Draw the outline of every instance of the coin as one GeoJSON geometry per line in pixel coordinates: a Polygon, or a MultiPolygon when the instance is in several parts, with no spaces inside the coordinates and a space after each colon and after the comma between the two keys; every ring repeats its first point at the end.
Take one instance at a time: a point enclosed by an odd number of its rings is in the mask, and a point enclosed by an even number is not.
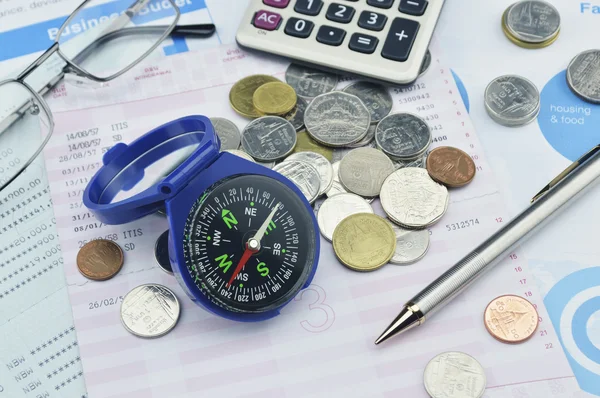
{"type": "Polygon", "coordinates": [[[321,205],[317,214],[317,218],[320,231],[325,239],[332,241],[334,231],[340,222],[350,215],[361,213],[373,213],[373,207],[361,197],[351,193],[341,193],[325,200],[321,205]]]}
{"type": "Polygon", "coordinates": [[[419,76],[420,77],[424,75],[430,67],[432,58],[430,50],[428,48],[425,55],[420,69],[419,76]]]}
{"type": "Polygon", "coordinates": [[[600,104],[600,50],[589,50],[581,53],[574,57],[567,69],[567,79],[568,85],[574,93],[584,100],[596,104],[600,104]]]}
{"type": "Polygon", "coordinates": [[[259,162],[257,161],[256,163],[269,169],[273,169],[277,163],[276,161],[270,162],[259,162]]]}
{"type": "Polygon", "coordinates": [[[256,161],[249,155],[243,151],[241,150],[226,150],[223,152],[227,152],[229,153],[237,156],[249,161],[256,163],[256,161]]]}
{"type": "Polygon", "coordinates": [[[434,357],[426,366],[424,373],[424,385],[427,392],[432,398],[479,398],[483,396],[486,386],[486,376],[483,368],[479,362],[470,355],[460,352],[445,352],[434,357]]]}
{"type": "Polygon", "coordinates": [[[514,75],[505,75],[494,79],[487,87],[484,94],[486,111],[493,120],[502,125],[510,127],[522,126],[534,120],[539,112],[540,108],[540,96],[538,91],[534,84],[528,80],[522,77],[514,75]]]}
{"type": "Polygon", "coordinates": [[[376,149],[370,148],[358,148],[349,152],[340,162],[339,176],[340,181],[347,190],[364,197],[374,197],[378,195],[385,180],[394,170],[392,162],[384,153],[376,149]]]}
{"type": "Polygon", "coordinates": [[[476,170],[475,163],[469,155],[461,150],[453,147],[444,146],[436,148],[429,153],[426,164],[429,175],[436,181],[450,187],[461,187],[471,182],[475,176],[476,170]]]}
{"type": "Polygon", "coordinates": [[[422,229],[435,223],[445,214],[449,201],[449,195],[446,187],[432,180],[425,169],[419,168],[403,168],[392,173],[384,182],[380,194],[381,204],[388,217],[399,225],[411,228],[422,229]]]}
{"type": "Polygon", "coordinates": [[[394,232],[388,222],[384,219],[374,214],[366,213],[359,213],[347,217],[341,221],[335,229],[332,238],[333,246],[336,256],[344,265],[353,270],[366,272],[375,270],[380,268],[389,262],[395,251],[396,245],[396,240],[394,232]]]}
{"type": "Polygon", "coordinates": [[[289,116],[284,117],[293,125],[297,132],[301,131],[304,127],[304,116],[307,105],[308,107],[308,103],[303,97],[297,97],[297,101],[296,105],[294,109],[289,116]]]}
{"type": "Polygon", "coordinates": [[[277,78],[267,75],[253,75],[242,79],[233,85],[230,91],[229,96],[230,104],[236,112],[243,116],[251,118],[256,118],[261,116],[259,112],[256,111],[253,104],[253,95],[256,90],[257,89],[264,84],[271,82],[279,82],[277,78]]]}
{"type": "Polygon", "coordinates": [[[240,132],[238,128],[234,123],[227,119],[219,117],[210,118],[214,129],[221,142],[221,151],[232,149],[238,149],[240,145],[241,140],[241,136],[240,132]]]}
{"type": "Polygon", "coordinates": [[[527,300],[521,297],[514,295],[504,295],[494,299],[489,303],[484,312],[484,321],[486,329],[493,337],[502,342],[509,343],[520,343],[525,341],[532,337],[538,327],[539,321],[539,317],[536,308],[527,300]]]}
{"type": "Polygon", "coordinates": [[[327,197],[330,198],[339,194],[343,193],[347,193],[346,189],[344,188],[339,179],[339,171],[340,161],[332,163],[333,177],[333,181],[331,186],[326,193],[327,197]]]}
{"type": "Polygon", "coordinates": [[[155,246],[155,258],[160,268],[164,271],[172,275],[173,273],[171,262],[170,262],[168,246],[169,230],[167,230],[161,234],[157,240],[155,246]]]}
{"type": "Polygon", "coordinates": [[[360,99],[353,95],[338,91],[334,92],[323,94],[313,99],[306,109],[304,122],[307,130],[311,137],[320,143],[329,146],[336,147],[343,146],[354,143],[364,138],[367,134],[370,124],[370,115],[369,111],[360,99]]]}
{"type": "Polygon", "coordinates": [[[505,11],[504,23],[507,29],[508,33],[520,41],[528,43],[542,43],[554,38],[559,34],[560,26],[560,15],[557,9],[548,2],[536,0],[523,0],[512,5],[505,11]]]}
{"type": "Polygon", "coordinates": [[[310,164],[317,169],[320,176],[320,187],[319,196],[323,195],[331,186],[333,182],[333,171],[331,163],[323,156],[317,153],[305,151],[292,154],[285,160],[299,160],[310,164]]]}
{"type": "Polygon", "coordinates": [[[412,160],[424,154],[431,143],[432,138],[430,129],[426,122],[418,116],[408,113],[397,113],[385,117],[378,125],[375,137],[378,147],[391,157],[400,160],[412,160]]]}
{"type": "Polygon", "coordinates": [[[393,105],[393,100],[387,88],[380,84],[376,83],[360,81],[352,84],[344,88],[343,91],[344,92],[357,96],[364,104],[370,112],[371,119],[371,123],[377,123],[390,113],[393,105]]]}
{"type": "Polygon", "coordinates": [[[291,152],[296,144],[296,132],[291,123],[281,117],[273,116],[265,116],[250,122],[242,132],[242,146],[245,152],[258,161],[267,162],[277,160],[285,157],[291,152]]]}
{"type": "Polygon", "coordinates": [[[410,161],[393,161],[395,170],[402,169],[400,168],[410,167],[425,168],[426,166],[426,157],[424,156],[410,161]]]}
{"type": "Polygon", "coordinates": [[[166,334],[174,328],[180,316],[180,305],[178,300],[174,293],[166,287],[158,284],[146,284],[137,287],[132,290],[124,297],[120,311],[122,323],[127,331],[139,337],[150,338],[160,337],[166,334]]]}
{"type": "Polygon", "coordinates": [[[297,142],[296,146],[293,151],[293,153],[308,151],[318,153],[324,156],[327,160],[331,161],[333,157],[333,150],[320,144],[311,138],[307,132],[302,131],[297,134],[297,142]]]}
{"type": "Polygon", "coordinates": [[[336,87],[338,80],[338,76],[330,73],[295,64],[291,64],[287,69],[285,75],[285,79],[288,84],[293,87],[297,95],[310,98],[332,91],[336,87]]]}
{"type": "Polygon", "coordinates": [[[110,240],[98,239],[86,243],[79,251],[76,260],[77,266],[82,275],[89,279],[97,281],[102,281],[107,280],[115,276],[122,268],[124,261],[124,255],[120,246],[116,243],[110,240]]]}
{"type": "Polygon", "coordinates": [[[418,261],[424,257],[428,250],[430,241],[430,235],[428,230],[408,230],[391,223],[390,224],[396,236],[396,249],[394,254],[390,260],[390,263],[401,265],[407,265],[418,261]]]}
{"type": "Polygon", "coordinates": [[[368,130],[367,134],[364,138],[357,142],[352,144],[347,144],[347,148],[353,149],[351,148],[356,148],[363,147],[368,145],[374,148],[376,147],[376,145],[372,145],[373,139],[374,139],[377,126],[377,124],[371,124],[371,125],[368,130]]]}
{"type": "Polygon", "coordinates": [[[508,8],[504,13],[502,19],[502,29],[506,37],[514,44],[520,47],[528,49],[540,49],[548,46],[555,42],[558,39],[559,35],[558,33],[549,39],[545,41],[539,43],[535,43],[527,42],[520,40],[516,37],[513,34],[508,27],[506,23],[508,11],[508,8]]]}
{"type": "Polygon", "coordinates": [[[290,160],[276,165],[273,170],[278,172],[293,182],[300,190],[304,194],[311,205],[319,195],[320,189],[320,182],[321,178],[317,170],[311,165],[305,162],[294,160],[290,160]]]}
{"type": "Polygon", "coordinates": [[[297,97],[293,88],[288,84],[281,82],[271,82],[263,85],[256,89],[253,95],[253,105],[258,112],[265,115],[283,115],[291,111],[296,105],[297,97]]]}

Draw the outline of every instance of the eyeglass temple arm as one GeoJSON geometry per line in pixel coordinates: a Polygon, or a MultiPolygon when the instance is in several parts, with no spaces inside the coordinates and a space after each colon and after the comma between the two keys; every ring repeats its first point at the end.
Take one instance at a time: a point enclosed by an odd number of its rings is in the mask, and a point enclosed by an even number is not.
{"type": "Polygon", "coordinates": [[[215,32],[216,28],[214,24],[193,24],[189,25],[176,25],[170,35],[178,35],[194,37],[208,37],[212,36],[215,32]]]}

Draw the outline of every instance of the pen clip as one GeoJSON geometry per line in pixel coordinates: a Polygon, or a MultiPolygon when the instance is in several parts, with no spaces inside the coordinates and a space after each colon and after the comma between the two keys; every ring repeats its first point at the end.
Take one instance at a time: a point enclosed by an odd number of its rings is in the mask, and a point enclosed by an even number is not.
{"type": "Polygon", "coordinates": [[[597,145],[577,160],[570,165],[557,176],[553,179],[539,192],[531,199],[531,203],[533,203],[539,199],[547,193],[551,189],[564,179],[586,161],[600,150],[600,145],[597,145]]]}

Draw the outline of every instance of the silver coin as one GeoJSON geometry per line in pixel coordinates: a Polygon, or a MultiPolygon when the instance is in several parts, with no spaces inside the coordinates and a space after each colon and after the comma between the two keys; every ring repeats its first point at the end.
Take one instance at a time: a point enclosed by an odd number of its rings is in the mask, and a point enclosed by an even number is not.
{"type": "Polygon", "coordinates": [[[371,119],[371,123],[377,123],[391,112],[393,105],[393,100],[387,88],[380,84],[376,83],[360,81],[352,84],[344,88],[343,91],[344,92],[357,96],[364,104],[370,112],[371,119]]]}
{"type": "Polygon", "coordinates": [[[293,182],[305,196],[311,205],[319,195],[320,189],[320,182],[321,178],[316,168],[315,168],[310,164],[296,160],[292,160],[281,163],[275,166],[273,170],[278,172],[293,182]]]}
{"type": "Polygon", "coordinates": [[[401,226],[418,229],[426,228],[439,220],[446,212],[449,201],[449,196],[447,188],[433,180],[425,169],[419,168],[403,168],[392,173],[385,181],[381,189],[380,197],[382,207],[390,219],[401,226]]]}
{"type": "Polygon", "coordinates": [[[424,385],[427,392],[432,398],[479,398],[483,396],[486,386],[486,376],[483,368],[479,362],[470,355],[460,352],[445,352],[434,357],[427,365],[424,371],[424,385]]]}
{"type": "Polygon", "coordinates": [[[337,161],[332,164],[333,176],[332,181],[332,185],[326,193],[328,198],[335,196],[342,193],[347,193],[346,189],[344,188],[339,179],[339,169],[340,161],[337,161]]]}
{"type": "Polygon", "coordinates": [[[163,336],[174,328],[180,316],[180,305],[178,300],[174,293],[166,287],[158,284],[147,284],[136,287],[125,296],[121,305],[120,313],[122,322],[125,328],[131,333],[140,337],[151,338],[163,336]]]}
{"type": "Polygon", "coordinates": [[[382,152],[376,149],[370,148],[357,148],[348,153],[340,162],[339,177],[342,184],[348,191],[364,197],[374,197],[379,195],[383,183],[388,176],[395,170],[392,161],[382,152]]]}
{"type": "Polygon", "coordinates": [[[367,135],[371,120],[369,111],[360,99],[353,95],[337,91],[318,96],[307,107],[304,120],[307,131],[312,138],[324,145],[335,147],[345,146],[361,140],[367,135]]]}
{"type": "Polygon", "coordinates": [[[505,22],[508,29],[515,38],[522,41],[530,43],[540,43],[549,40],[558,34],[560,29],[561,23],[560,15],[557,9],[548,2],[536,0],[524,0],[516,3],[509,7],[505,15],[505,22]]]}
{"type": "Polygon", "coordinates": [[[169,230],[167,230],[160,235],[155,244],[155,258],[160,268],[164,271],[172,275],[173,273],[171,262],[170,262],[168,246],[169,230]]]}
{"type": "Polygon", "coordinates": [[[521,126],[526,124],[534,120],[539,112],[540,108],[540,97],[539,92],[535,85],[530,81],[522,77],[514,75],[505,75],[494,79],[487,87],[484,94],[486,111],[493,120],[502,125],[510,127],[521,126]]]}
{"type": "Polygon", "coordinates": [[[342,220],[351,215],[361,213],[374,213],[373,209],[370,204],[361,197],[351,193],[342,193],[325,200],[321,205],[317,214],[317,218],[320,231],[325,239],[332,241],[334,231],[337,226],[342,220]]]}
{"type": "Polygon", "coordinates": [[[423,156],[411,161],[393,161],[394,165],[394,168],[397,170],[402,168],[409,167],[426,168],[426,156],[423,156]]]}
{"type": "MultiPolygon", "coordinates": [[[[374,139],[365,145],[359,146],[358,143],[349,145],[345,147],[341,148],[333,148],[332,159],[334,161],[341,161],[348,153],[354,149],[361,147],[367,147],[371,148],[378,149],[377,145],[374,139]]],[[[375,124],[371,126],[376,126],[375,124]]],[[[371,131],[371,127],[369,130],[371,131]]],[[[363,140],[359,141],[362,142],[363,140]]]]}
{"type": "Polygon", "coordinates": [[[428,230],[408,230],[400,227],[390,222],[396,236],[396,250],[390,261],[391,264],[407,265],[418,261],[424,257],[428,250],[430,241],[430,235],[428,230]]]}
{"type": "Polygon", "coordinates": [[[287,69],[285,75],[285,79],[288,84],[293,87],[298,96],[312,98],[331,91],[337,86],[338,80],[338,76],[334,74],[295,64],[291,64],[287,69]]]}
{"type": "MultiPolygon", "coordinates": [[[[369,146],[373,148],[376,148],[376,144],[374,142],[375,133],[376,133],[377,124],[371,124],[368,131],[366,136],[364,138],[357,142],[353,144],[348,144],[348,148],[352,149],[353,148],[357,148],[367,146],[369,146]]],[[[338,149],[334,149],[335,152],[338,149]]]]}
{"type": "Polygon", "coordinates": [[[242,146],[245,152],[258,161],[267,162],[278,160],[283,158],[292,152],[296,144],[296,131],[290,122],[280,117],[274,116],[266,116],[254,120],[247,125],[242,134],[242,146]]]}
{"type": "Polygon", "coordinates": [[[378,124],[375,139],[378,147],[391,157],[400,160],[411,160],[419,157],[424,154],[429,147],[431,143],[432,138],[430,129],[427,123],[420,117],[409,113],[396,113],[386,117],[378,124]]]}
{"type": "Polygon", "coordinates": [[[430,67],[432,59],[431,53],[428,48],[425,55],[420,69],[419,76],[420,77],[424,75],[430,67]]]}
{"type": "Polygon", "coordinates": [[[570,63],[567,69],[567,81],[569,86],[574,93],[584,100],[593,103],[600,104],[600,50],[588,50],[577,55],[570,63]]]}
{"type": "Polygon", "coordinates": [[[234,123],[227,119],[219,117],[214,117],[210,119],[213,125],[215,131],[219,138],[221,142],[221,151],[232,149],[238,149],[240,145],[241,141],[241,136],[240,132],[238,128],[234,123]]]}
{"type": "Polygon", "coordinates": [[[272,162],[256,162],[256,163],[261,165],[269,169],[273,169],[274,167],[278,162],[274,161],[272,162]]]}
{"type": "Polygon", "coordinates": [[[249,155],[243,151],[241,150],[226,150],[223,152],[227,152],[229,153],[237,156],[249,161],[256,163],[256,161],[249,155]]]}
{"type": "Polygon", "coordinates": [[[326,193],[332,185],[333,181],[333,169],[331,164],[324,156],[314,152],[306,151],[295,153],[286,158],[286,161],[297,160],[308,163],[317,169],[320,176],[320,187],[319,196],[320,196],[326,193]]]}
{"type": "Polygon", "coordinates": [[[294,116],[289,119],[290,123],[293,125],[297,132],[304,130],[304,118],[306,107],[308,106],[308,102],[303,98],[298,96],[297,99],[297,104],[295,110],[294,116]]]}

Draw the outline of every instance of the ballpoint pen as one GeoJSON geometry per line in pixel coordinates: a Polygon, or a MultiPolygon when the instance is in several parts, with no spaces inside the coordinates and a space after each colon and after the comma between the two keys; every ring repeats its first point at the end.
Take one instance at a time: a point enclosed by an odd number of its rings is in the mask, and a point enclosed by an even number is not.
{"type": "Polygon", "coordinates": [[[515,246],[521,243],[560,210],[566,207],[567,203],[584,192],[596,182],[600,176],[600,145],[595,147],[562,172],[532,198],[530,206],[468,254],[461,260],[406,303],[400,313],[378,338],[375,345],[424,323],[425,320],[443,307],[479,277],[499,263],[515,246]]]}

